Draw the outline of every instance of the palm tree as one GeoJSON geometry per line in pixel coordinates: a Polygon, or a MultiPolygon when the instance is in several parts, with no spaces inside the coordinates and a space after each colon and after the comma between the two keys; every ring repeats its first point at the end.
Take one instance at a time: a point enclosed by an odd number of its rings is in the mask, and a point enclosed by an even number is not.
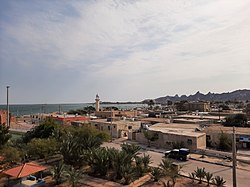
{"type": "Polygon", "coordinates": [[[198,168],[198,166],[196,171],[194,171],[196,177],[199,178],[199,184],[203,183],[202,182],[202,180],[205,176],[205,168],[198,168]]]}
{"type": "Polygon", "coordinates": [[[172,182],[172,186],[174,187],[176,182],[176,180],[179,176],[179,174],[181,167],[173,165],[173,163],[170,159],[164,158],[166,159],[162,159],[162,161],[159,166],[161,167],[164,173],[164,175],[169,176],[171,178],[172,182]]]}
{"type": "Polygon", "coordinates": [[[143,162],[141,157],[135,157],[135,161],[136,165],[135,169],[138,176],[139,177],[143,176],[144,171],[143,162]]]}
{"type": "Polygon", "coordinates": [[[153,178],[155,182],[159,181],[159,180],[161,177],[163,172],[162,171],[159,167],[154,167],[151,173],[153,176],[153,178]]]}
{"type": "Polygon", "coordinates": [[[164,158],[166,159],[162,159],[162,160],[159,166],[160,166],[160,167],[163,171],[165,175],[166,175],[171,172],[171,171],[173,167],[173,163],[170,159],[164,158]]]}
{"type": "Polygon", "coordinates": [[[219,187],[224,187],[226,182],[227,181],[224,181],[223,177],[217,176],[213,179],[215,180],[213,181],[216,186],[219,187]]]}
{"type": "Polygon", "coordinates": [[[58,162],[56,165],[53,166],[51,171],[52,173],[53,178],[58,186],[59,182],[60,183],[65,175],[65,163],[64,165],[63,161],[58,162]]]}
{"type": "Polygon", "coordinates": [[[129,165],[131,168],[132,159],[131,155],[126,153],[127,152],[117,150],[115,151],[113,151],[111,155],[112,163],[112,167],[114,171],[115,175],[115,178],[118,179],[122,179],[123,175],[122,177],[122,171],[123,167],[126,167],[124,166],[129,165]]]}
{"type": "Polygon", "coordinates": [[[135,144],[131,144],[123,143],[121,146],[123,151],[127,153],[128,154],[129,154],[134,158],[139,154],[141,154],[137,152],[140,151],[141,147],[135,144]]]}
{"type": "Polygon", "coordinates": [[[69,165],[71,165],[75,167],[81,167],[84,161],[82,158],[83,152],[84,150],[79,146],[82,141],[81,141],[75,137],[74,137],[72,133],[69,132],[65,134],[65,135],[60,143],[60,151],[63,156],[64,162],[69,165]]]}
{"type": "Polygon", "coordinates": [[[142,157],[141,157],[144,168],[145,171],[148,171],[148,167],[150,163],[151,164],[152,163],[151,156],[147,155],[144,153],[142,157]]]}
{"type": "Polygon", "coordinates": [[[192,182],[193,184],[196,177],[195,173],[193,172],[191,173],[189,173],[189,178],[193,179],[192,180],[192,182]]]}
{"type": "Polygon", "coordinates": [[[129,165],[123,165],[121,168],[121,176],[123,177],[124,181],[124,185],[126,185],[130,184],[130,183],[136,175],[136,173],[137,175],[136,170],[129,165]]]}
{"type": "Polygon", "coordinates": [[[97,148],[99,149],[94,149],[86,151],[85,154],[85,158],[88,164],[89,165],[90,165],[93,171],[93,173],[98,174],[102,176],[106,176],[107,172],[110,167],[110,156],[107,149],[105,148],[97,148]]]}
{"type": "Polygon", "coordinates": [[[213,177],[213,174],[208,172],[206,172],[205,175],[205,179],[206,179],[208,184],[206,185],[209,186],[210,186],[210,183],[213,177]]]}
{"type": "Polygon", "coordinates": [[[80,171],[75,169],[75,168],[71,166],[67,171],[67,177],[72,186],[72,187],[76,187],[78,185],[78,181],[79,181],[81,175],[80,171]]]}

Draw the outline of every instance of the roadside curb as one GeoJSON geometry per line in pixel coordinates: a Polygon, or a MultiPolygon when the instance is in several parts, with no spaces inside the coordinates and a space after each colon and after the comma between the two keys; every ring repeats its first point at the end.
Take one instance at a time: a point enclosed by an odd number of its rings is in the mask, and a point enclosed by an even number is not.
{"type": "Polygon", "coordinates": [[[189,158],[189,159],[198,161],[202,162],[207,163],[218,165],[228,167],[232,167],[232,166],[221,163],[211,162],[212,161],[203,160],[195,158],[191,158],[193,157],[189,158]]]}
{"type": "MultiPolygon", "coordinates": [[[[192,158],[192,157],[188,159],[193,160],[194,160],[202,162],[207,163],[218,165],[232,168],[232,166],[220,163],[213,162],[205,160],[198,159],[196,158],[192,158]]],[[[246,171],[250,171],[250,169],[241,168],[237,167],[237,169],[243,170],[246,171]]]]}

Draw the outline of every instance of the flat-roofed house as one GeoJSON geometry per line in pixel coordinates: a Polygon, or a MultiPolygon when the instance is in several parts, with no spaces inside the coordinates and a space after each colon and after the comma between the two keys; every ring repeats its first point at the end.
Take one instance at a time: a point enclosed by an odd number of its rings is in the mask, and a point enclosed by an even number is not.
{"type": "Polygon", "coordinates": [[[97,129],[101,131],[104,131],[110,133],[110,135],[114,138],[120,138],[127,137],[128,139],[132,139],[132,132],[135,131],[139,130],[141,126],[141,122],[140,121],[126,120],[122,120],[113,118],[109,118],[107,119],[99,119],[91,120],[90,122],[91,126],[93,126],[97,129]]]}
{"type": "MultiPolygon", "coordinates": [[[[207,140],[211,142],[213,146],[214,146],[218,145],[219,141],[220,134],[223,133],[227,134],[231,139],[232,137],[233,131],[233,127],[226,127],[219,125],[212,125],[214,126],[209,126],[207,127],[202,131],[206,133],[207,140]]],[[[240,148],[250,148],[250,128],[236,127],[235,128],[236,139],[237,147],[240,148]]]]}
{"type": "MultiPolygon", "coordinates": [[[[206,147],[206,134],[203,132],[197,132],[196,129],[200,126],[196,124],[175,124],[157,123],[157,124],[149,126],[147,130],[151,133],[157,133],[158,135],[158,140],[155,141],[150,144],[152,145],[159,148],[164,148],[168,149],[172,147],[174,143],[184,143],[185,147],[186,147],[193,150],[198,149],[205,149],[206,147]]],[[[141,143],[147,144],[147,140],[144,135],[143,130],[140,132],[136,133],[135,138],[135,140],[141,143]]]]}

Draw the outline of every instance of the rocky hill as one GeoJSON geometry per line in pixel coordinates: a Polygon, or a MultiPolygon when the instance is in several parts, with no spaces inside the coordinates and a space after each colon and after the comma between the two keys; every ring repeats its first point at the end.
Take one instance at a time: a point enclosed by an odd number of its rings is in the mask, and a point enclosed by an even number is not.
{"type": "Polygon", "coordinates": [[[232,92],[222,93],[212,93],[210,92],[206,94],[200,93],[199,90],[196,94],[187,96],[186,95],[178,96],[179,95],[172,96],[168,96],[156,98],[155,101],[158,103],[167,103],[167,101],[179,101],[183,100],[192,101],[226,101],[231,100],[231,101],[235,100],[242,101],[250,100],[250,90],[245,89],[243,90],[237,90],[232,92]]]}

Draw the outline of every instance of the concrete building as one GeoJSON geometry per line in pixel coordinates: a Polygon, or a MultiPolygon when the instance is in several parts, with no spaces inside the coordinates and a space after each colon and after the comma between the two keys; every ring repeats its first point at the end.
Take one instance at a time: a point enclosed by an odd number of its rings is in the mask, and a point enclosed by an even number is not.
{"type": "Polygon", "coordinates": [[[208,102],[199,101],[197,102],[184,102],[186,103],[182,102],[178,103],[176,107],[177,107],[177,110],[182,111],[194,111],[205,112],[209,112],[210,110],[210,103],[208,102]]]}
{"type": "Polygon", "coordinates": [[[0,110],[0,124],[7,124],[7,110],[0,110]]]}
{"type": "Polygon", "coordinates": [[[136,110],[128,110],[124,111],[118,110],[114,110],[110,111],[96,111],[95,113],[96,117],[101,118],[107,118],[122,117],[127,117],[129,118],[137,116],[137,114],[138,114],[136,110]]]}
{"type": "Polygon", "coordinates": [[[128,139],[132,139],[132,132],[135,131],[139,130],[141,126],[141,122],[140,121],[126,120],[122,120],[111,118],[113,119],[110,118],[106,119],[101,119],[91,120],[90,122],[91,126],[93,126],[97,129],[101,131],[104,131],[108,133],[113,137],[111,138],[118,138],[127,137],[128,139]]]}
{"type": "Polygon", "coordinates": [[[58,115],[54,114],[55,115],[50,115],[49,118],[51,118],[55,120],[58,124],[63,125],[70,125],[73,123],[71,122],[80,121],[84,121],[89,122],[90,120],[90,118],[85,116],[75,115],[70,115],[66,114],[62,115],[58,115]]]}
{"type": "Polygon", "coordinates": [[[197,114],[189,114],[179,115],[175,117],[176,121],[178,119],[196,120],[207,120],[202,122],[206,123],[211,124],[212,124],[216,123],[221,120],[224,120],[226,116],[218,116],[206,114],[199,114],[199,112],[197,116],[197,114]]]}
{"type": "MultiPolygon", "coordinates": [[[[206,147],[206,134],[202,132],[197,132],[196,129],[199,128],[199,125],[193,124],[175,124],[157,123],[157,124],[149,126],[148,129],[149,133],[157,133],[158,135],[158,140],[155,141],[151,143],[151,145],[156,147],[161,148],[171,149],[174,143],[179,143],[183,142],[185,146],[186,147],[192,150],[199,149],[205,149],[206,147]]],[[[148,140],[146,139],[142,130],[141,132],[134,132],[135,135],[133,136],[134,140],[144,144],[147,144],[148,140]]]]}
{"type": "MultiPolygon", "coordinates": [[[[219,143],[219,139],[220,135],[222,132],[229,135],[230,138],[232,138],[233,131],[233,127],[226,127],[219,125],[215,125],[211,126],[204,128],[203,132],[207,134],[206,135],[207,141],[210,141],[212,145],[213,146],[217,146],[219,143]]],[[[236,136],[236,140],[238,148],[250,148],[250,128],[235,127],[236,136]]]]}
{"type": "MultiPolygon", "coordinates": [[[[6,124],[7,126],[7,110],[0,110],[0,124],[6,124]]],[[[9,114],[9,122],[11,123],[16,122],[16,117],[15,116],[11,116],[10,112],[9,114]]]]}

